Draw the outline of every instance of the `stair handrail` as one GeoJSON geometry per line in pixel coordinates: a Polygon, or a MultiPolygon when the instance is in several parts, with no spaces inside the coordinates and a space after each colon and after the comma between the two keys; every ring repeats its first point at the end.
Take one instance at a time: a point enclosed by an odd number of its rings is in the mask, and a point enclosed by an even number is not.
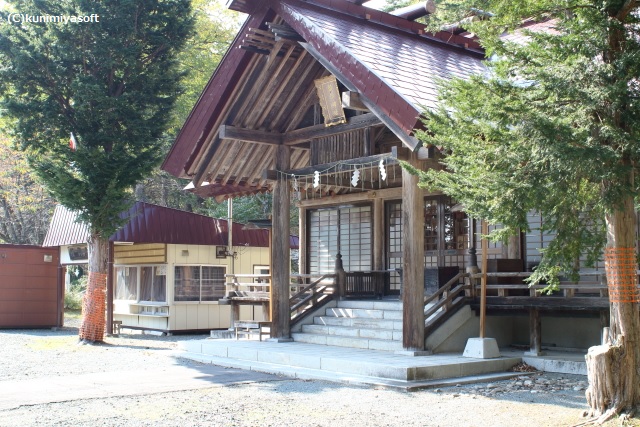
{"type": "MultiPolygon", "coordinates": [[[[338,294],[336,287],[336,274],[324,274],[314,281],[300,290],[290,297],[290,307],[291,325],[295,324],[314,311],[326,303],[338,294]],[[332,279],[330,282],[326,279],[332,279]],[[305,305],[307,306],[300,310],[305,305]],[[331,288],[330,292],[327,291],[331,288]]],[[[292,279],[297,278],[306,278],[319,277],[316,275],[292,275],[292,279]]]]}
{"type": "Polygon", "coordinates": [[[454,302],[458,295],[464,291],[471,289],[471,283],[459,283],[460,279],[463,278],[469,277],[469,274],[465,272],[460,272],[452,278],[441,287],[432,295],[424,299],[424,306],[426,306],[433,301],[443,296],[442,300],[433,306],[424,310],[424,317],[425,325],[427,325],[427,320],[439,310],[444,307],[445,312],[453,312],[464,302],[464,298],[454,303],[454,302]]]}

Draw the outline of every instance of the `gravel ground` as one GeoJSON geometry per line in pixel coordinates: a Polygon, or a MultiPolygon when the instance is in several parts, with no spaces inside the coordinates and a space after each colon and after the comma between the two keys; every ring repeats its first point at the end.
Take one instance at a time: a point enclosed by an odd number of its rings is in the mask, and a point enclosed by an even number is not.
{"type": "MultiPolygon", "coordinates": [[[[57,403],[31,405],[0,411],[0,426],[298,426],[354,427],[359,426],[506,426],[510,427],[567,426],[578,424],[585,420],[580,416],[586,408],[584,393],[587,379],[583,376],[536,373],[511,380],[480,384],[467,385],[409,393],[382,389],[356,387],[319,381],[305,381],[274,377],[273,380],[191,390],[96,399],[79,399],[57,403]]],[[[65,327],[58,331],[42,330],[0,330],[0,387],[7,381],[89,373],[128,370],[149,370],[178,365],[196,368],[200,363],[174,357],[178,341],[205,338],[201,335],[162,337],[138,334],[109,337],[101,345],[79,345],[77,341],[77,318],[67,318],[65,327]]],[[[620,425],[614,421],[607,425],[620,425]]]]}

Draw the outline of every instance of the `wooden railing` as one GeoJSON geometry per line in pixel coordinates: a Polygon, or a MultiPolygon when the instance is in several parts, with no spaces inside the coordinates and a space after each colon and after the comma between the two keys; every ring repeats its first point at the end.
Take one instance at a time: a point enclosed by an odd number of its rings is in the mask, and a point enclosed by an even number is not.
{"type": "Polygon", "coordinates": [[[225,274],[227,281],[225,284],[226,290],[224,299],[229,300],[229,299],[251,301],[261,301],[268,300],[269,296],[271,277],[269,274],[225,274]],[[239,277],[245,280],[243,282],[239,281],[239,277]]]}
{"type": "Polygon", "coordinates": [[[346,278],[344,296],[351,297],[376,297],[381,298],[383,294],[386,282],[390,274],[390,271],[359,271],[357,272],[346,272],[346,278]]]}
{"type": "Polygon", "coordinates": [[[424,313],[425,327],[425,334],[429,333],[463,306],[468,300],[467,294],[471,287],[468,279],[469,274],[460,272],[437,290],[434,294],[425,298],[424,303],[425,309],[424,313]]]}
{"type": "MultiPolygon", "coordinates": [[[[548,286],[544,284],[540,284],[531,286],[523,281],[526,278],[531,276],[532,272],[505,272],[499,273],[487,273],[488,278],[504,279],[513,278],[524,279],[516,283],[492,284],[487,284],[487,291],[492,293],[499,297],[507,297],[530,296],[530,297],[541,296],[548,286]]],[[[608,297],[607,285],[604,280],[594,281],[586,281],[572,282],[561,280],[561,283],[553,293],[569,298],[574,297],[580,293],[586,296],[603,297],[608,297]]],[[[482,272],[470,275],[473,285],[472,297],[480,294],[480,280],[483,276],[482,272]]],[[[604,276],[604,272],[585,272],[580,274],[581,277],[599,277],[604,276]]]]}
{"type": "Polygon", "coordinates": [[[337,295],[336,274],[315,275],[299,274],[297,275],[292,275],[292,289],[297,288],[297,291],[291,295],[290,300],[291,326],[303,319],[306,316],[324,305],[331,300],[337,295]]]}

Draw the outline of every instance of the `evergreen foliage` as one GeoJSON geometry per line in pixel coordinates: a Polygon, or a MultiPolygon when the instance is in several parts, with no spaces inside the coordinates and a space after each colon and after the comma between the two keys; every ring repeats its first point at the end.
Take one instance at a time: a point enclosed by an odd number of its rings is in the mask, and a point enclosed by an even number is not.
{"type": "MultiPolygon", "coordinates": [[[[473,216],[506,225],[493,236],[498,239],[527,227],[527,212],[537,211],[545,218],[544,230],[555,230],[557,237],[544,253],[543,260],[532,281],[554,281],[558,272],[574,274],[580,254],[585,254],[589,265],[600,257],[606,241],[605,215],[618,209],[625,198],[638,196],[638,181],[628,179],[636,170],[640,155],[640,112],[639,95],[640,49],[635,1],[567,1],[561,3],[540,0],[536,1],[482,1],[458,2],[459,20],[473,7],[493,13],[492,18],[472,23],[469,29],[479,35],[488,52],[487,73],[465,81],[457,79],[442,82],[439,110],[426,112],[425,124],[429,131],[418,133],[423,143],[443,147],[445,171],[418,171],[423,186],[439,189],[459,200],[473,216]],[[550,28],[540,31],[529,31],[526,24],[545,21],[550,28]]],[[[451,20],[453,7],[449,3],[446,19],[451,20]]]]}
{"type": "Polygon", "coordinates": [[[120,225],[118,214],[127,208],[132,186],[157,166],[163,155],[162,138],[170,122],[172,108],[180,91],[179,82],[182,77],[175,57],[192,30],[193,22],[189,0],[11,0],[12,11],[32,15],[98,15],[99,22],[74,23],[11,23],[5,10],[0,14],[0,93],[3,97],[0,110],[10,118],[10,127],[19,146],[28,153],[31,165],[55,198],[67,207],[80,212],[81,219],[91,225],[93,234],[107,237],[120,225]],[[68,147],[72,132],[79,145],[74,152],[68,147]]]}

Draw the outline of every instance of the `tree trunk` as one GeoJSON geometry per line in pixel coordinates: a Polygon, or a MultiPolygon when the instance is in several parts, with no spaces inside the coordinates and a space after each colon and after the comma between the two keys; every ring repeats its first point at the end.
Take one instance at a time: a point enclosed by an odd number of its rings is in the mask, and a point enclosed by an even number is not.
{"type": "Polygon", "coordinates": [[[602,345],[591,347],[586,357],[589,382],[586,396],[590,409],[590,416],[596,418],[596,422],[601,423],[623,412],[633,412],[640,403],[640,339],[640,319],[639,310],[640,294],[638,290],[636,273],[637,265],[635,242],[637,220],[632,197],[628,197],[620,209],[606,216],[607,230],[607,246],[605,252],[605,265],[610,301],[610,333],[602,345]]]}
{"type": "Polygon", "coordinates": [[[88,243],[89,265],[89,272],[87,288],[83,298],[82,311],[82,322],[79,333],[79,339],[84,341],[95,342],[100,342],[104,340],[105,322],[105,309],[109,243],[108,239],[102,238],[93,232],[88,243]]]}

